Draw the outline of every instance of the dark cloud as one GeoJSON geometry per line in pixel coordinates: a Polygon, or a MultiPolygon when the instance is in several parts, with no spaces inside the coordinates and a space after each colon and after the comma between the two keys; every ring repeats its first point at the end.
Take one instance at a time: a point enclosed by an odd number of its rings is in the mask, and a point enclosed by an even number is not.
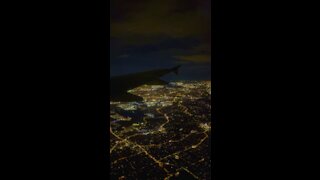
{"type": "MultiPolygon", "coordinates": [[[[138,69],[142,67],[153,66],[157,67],[180,63],[189,64],[201,64],[201,69],[210,67],[202,65],[211,63],[211,9],[210,0],[111,0],[110,28],[111,65],[120,66],[130,64],[131,70],[138,69]]],[[[121,71],[124,71],[123,67],[120,67],[121,71]]]]}
{"type": "Polygon", "coordinates": [[[198,63],[206,63],[211,62],[211,56],[207,54],[197,54],[195,55],[178,56],[175,56],[175,58],[176,58],[183,61],[198,63]]]}
{"type": "Polygon", "coordinates": [[[210,18],[201,7],[202,4],[198,3],[198,1],[189,1],[194,3],[189,4],[179,0],[149,0],[142,3],[130,4],[131,6],[126,8],[118,9],[120,12],[117,12],[118,16],[114,16],[111,22],[111,37],[122,39],[131,44],[138,43],[152,43],[152,42],[167,38],[205,38],[210,32],[210,18]],[[125,11],[121,15],[121,11],[125,11]]]}

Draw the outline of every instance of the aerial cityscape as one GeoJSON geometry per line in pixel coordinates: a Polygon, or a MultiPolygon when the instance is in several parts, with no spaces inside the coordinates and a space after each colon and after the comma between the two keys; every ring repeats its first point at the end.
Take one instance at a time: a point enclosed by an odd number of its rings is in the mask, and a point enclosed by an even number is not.
{"type": "Polygon", "coordinates": [[[193,179],[210,180],[214,177],[211,173],[211,135],[215,126],[211,120],[211,0],[110,0],[110,131],[110,149],[106,150],[110,158],[110,179],[119,180],[169,180],[179,179],[184,180],[193,179]]]}
{"type": "Polygon", "coordinates": [[[211,81],[180,81],[170,83],[167,85],[145,85],[129,91],[133,94],[144,98],[144,102],[130,102],[126,103],[118,102],[110,102],[110,139],[111,179],[211,179],[211,160],[210,156],[211,120],[211,81]]]}

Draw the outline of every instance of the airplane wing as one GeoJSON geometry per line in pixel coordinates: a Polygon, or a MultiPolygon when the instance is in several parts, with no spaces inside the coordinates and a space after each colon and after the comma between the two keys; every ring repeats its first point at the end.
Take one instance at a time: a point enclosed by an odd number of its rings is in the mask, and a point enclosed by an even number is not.
{"type": "Polygon", "coordinates": [[[121,76],[111,78],[110,81],[110,101],[125,102],[140,101],[144,100],[141,97],[128,93],[128,91],[137,87],[144,85],[165,85],[169,83],[165,81],[161,79],[159,79],[163,76],[172,72],[173,72],[178,75],[178,71],[180,67],[181,66],[177,66],[172,68],[166,69],[161,69],[149,71],[138,73],[121,76]]]}

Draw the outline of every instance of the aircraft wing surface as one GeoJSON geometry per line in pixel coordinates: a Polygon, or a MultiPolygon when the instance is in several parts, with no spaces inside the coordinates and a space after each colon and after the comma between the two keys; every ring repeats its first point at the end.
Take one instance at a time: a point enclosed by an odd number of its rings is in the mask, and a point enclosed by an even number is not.
{"type": "Polygon", "coordinates": [[[110,80],[110,100],[112,101],[125,102],[140,101],[144,100],[141,97],[128,93],[128,91],[137,87],[144,85],[164,85],[168,83],[166,81],[159,79],[163,76],[172,72],[173,72],[178,75],[178,71],[180,67],[181,66],[177,66],[172,68],[166,69],[160,69],[149,71],[132,74],[114,77],[113,76],[110,80]]]}

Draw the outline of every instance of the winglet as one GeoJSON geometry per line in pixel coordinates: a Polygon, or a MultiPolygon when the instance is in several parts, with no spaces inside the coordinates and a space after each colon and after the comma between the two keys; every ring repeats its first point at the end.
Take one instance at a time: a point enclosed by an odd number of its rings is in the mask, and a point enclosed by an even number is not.
{"type": "Polygon", "coordinates": [[[173,68],[172,69],[173,72],[177,75],[178,75],[178,71],[181,66],[182,65],[179,65],[173,68]]]}

